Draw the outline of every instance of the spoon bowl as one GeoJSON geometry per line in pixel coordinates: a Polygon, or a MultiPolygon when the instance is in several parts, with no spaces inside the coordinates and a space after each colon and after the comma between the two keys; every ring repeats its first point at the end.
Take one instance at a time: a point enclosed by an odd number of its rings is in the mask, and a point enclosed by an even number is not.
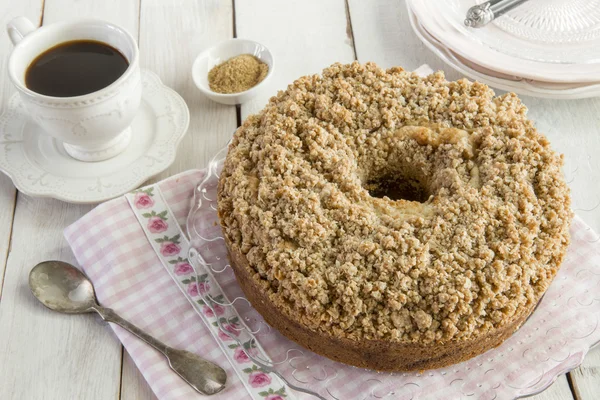
{"type": "Polygon", "coordinates": [[[93,306],[97,305],[94,289],[91,282],[80,270],[69,264],[61,261],[45,261],[36,265],[31,271],[29,275],[29,285],[33,294],[44,306],[55,311],[72,314],[93,312],[93,306]]]}

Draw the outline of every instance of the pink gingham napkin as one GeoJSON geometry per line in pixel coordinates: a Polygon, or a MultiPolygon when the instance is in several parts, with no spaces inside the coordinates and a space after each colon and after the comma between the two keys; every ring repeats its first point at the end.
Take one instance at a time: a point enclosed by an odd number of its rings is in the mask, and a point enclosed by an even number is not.
{"type": "MultiPolygon", "coordinates": [[[[212,398],[219,399],[252,399],[205,324],[180,291],[154,251],[126,198],[121,197],[100,205],[65,230],[65,236],[83,270],[93,281],[98,299],[102,305],[112,308],[123,317],[145,330],[170,346],[194,352],[223,367],[229,376],[225,390],[212,398]]],[[[152,348],[119,327],[111,324],[112,328],[159,399],[164,400],[203,398],[171,371],[164,357],[152,348]]],[[[158,186],[178,223],[183,226],[189,210],[193,189],[203,175],[202,171],[192,170],[160,182],[158,186]]]]}
{"type": "MultiPolygon", "coordinates": [[[[538,309],[520,330],[499,347],[463,363],[424,373],[381,374],[371,371],[348,367],[308,352],[293,365],[294,371],[286,375],[297,385],[314,390],[327,399],[376,398],[413,399],[436,399],[440,396],[450,399],[511,399],[539,392],[552,383],[557,376],[577,366],[591,346],[600,340],[600,237],[576,216],[571,227],[572,243],[566,260],[538,309]],[[332,372],[325,381],[322,375],[324,370],[332,372]],[[311,365],[319,368],[306,369],[311,365]]],[[[65,235],[83,269],[94,283],[99,301],[169,345],[197,353],[225,368],[228,375],[228,384],[225,390],[213,398],[247,400],[252,398],[205,323],[169,274],[154,249],[126,198],[122,197],[100,205],[64,231],[65,235]]],[[[159,399],[185,399],[202,398],[170,370],[163,356],[119,327],[111,326],[159,399]]],[[[188,171],[156,184],[163,198],[180,226],[185,223],[195,185],[204,177],[204,171],[188,171]]],[[[284,354],[291,344],[282,337],[271,343],[262,336],[258,341],[268,346],[280,346],[284,354]]],[[[290,363],[279,367],[284,372],[291,367],[290,363]]]]}

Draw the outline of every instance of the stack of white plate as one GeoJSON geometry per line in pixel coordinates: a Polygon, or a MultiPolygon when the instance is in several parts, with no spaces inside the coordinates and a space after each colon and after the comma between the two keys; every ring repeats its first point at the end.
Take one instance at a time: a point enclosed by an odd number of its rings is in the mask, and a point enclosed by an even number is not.
{"type": "Polygon", "coordinates": [[[422,41],[443,60],[455,69],[470,78],[500,89],[538,97],[570,99],[600,96],[600,0],[530,0],[482,28],[469,28],[464,25],[467,10],[484,0],[406,0],[413,29],[422,41]]]}

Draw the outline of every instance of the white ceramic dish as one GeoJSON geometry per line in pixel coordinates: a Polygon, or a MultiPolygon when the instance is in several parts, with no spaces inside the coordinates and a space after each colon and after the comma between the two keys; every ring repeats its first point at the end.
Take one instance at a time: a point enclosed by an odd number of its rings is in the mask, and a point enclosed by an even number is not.
{"type": "Polygon", "coordinates": [[[250,100],[267,87],[269,81],[274,69],[274,61],[271,52],[263,45],[254,41],[243,39],[231,39],[222,42],[202,52],[195,60],[193,64],[192,71],[193,80],[202,93],[212,100],[221,104],[232,105],[242,104],[250,100]],[[268,65],[269,69],[266,77],[258,84],[252,88],[243,92],[231,94],[224,94],[213,92],[210,88],[208,82],[208,72],[215,66],[231,58],[242,54],[252,54],[268,65]]]}
{"type": "Polygon", "coordinates": [[[575,83],[564,83],[544,82],[526,79],[511,75],[502,74],[485,68],[469,61],[454,53],[433,37],[420,23],[410,7],[410,3],[407,3],[410,21],[413,29],[423,43],[447,64],[462,74],[474,80],[487,84],[492,87],[525,95],[543,98],[562,99],[580,99],[600,96],[600,83],[587,84],[575,83]]]}
{"type": "Polygon", "coordinates": [[[119,196],[136,188],[148,179],[166,169],[175,159],[177,147],[189,125],[189,111],[183,99],[173,90],[163,85],[158,76],[150,71],[142,70],[142,101],[138,112],[131,125],[132,135],[131,141],[123,152],[107,160],[95,162],[83,162],[69,156],[60,141],[47,135],[28,115],[17,93],[9,101],[8,106],[0,118],[0,169],[9,176],[20,191],[33,197],[50,197],[73,203],[98,203],[119,196]]]}
{"type": "Polygon", "coordinates": [[[591,64],[600,62],[600,0],[529,0],[482,28],[478,29],[469,28],[464,25],[464,17],[471,6],[485,0],[449,0],[443,2],[441,11],[455,29],[502,53],[512,55],[519,58],[548,63],[577,64],[591,64]]]}
{"type": "MultiPolygon", "coordinates": [[[[450,0],[442,2],[433,0],[408,0],[413,11],[424,28],[434,37],[446,47],[462,57],[485,68],[507,74],[540,81],[564,83],[583,83],[600,81],[600,66],[595,55],[600,45],[600,39],[592,35],[595,25],[591,27],[590,40],[575,43],[548,43],[542,44],[523,33],[519,38],[513,33],[508,33],[496,25],[489,27],[488,31],[470,30],[461,26],[464,16],[460,14],[464,8],[475,4],[476,0],[450,0]],[[578,56],[579,62],[571,63],[552,57],[545,59],[539,55],[554,47],[554,53],[564,52],[569,55],[568,48],[585,55],[588,48],[591,55],[588,59],[578,56]]],[[[597,0],[577,0],[577,2],[592,2],[597,0]]],[[[566,0],[554,0],[562,4],[566,0]]]]}

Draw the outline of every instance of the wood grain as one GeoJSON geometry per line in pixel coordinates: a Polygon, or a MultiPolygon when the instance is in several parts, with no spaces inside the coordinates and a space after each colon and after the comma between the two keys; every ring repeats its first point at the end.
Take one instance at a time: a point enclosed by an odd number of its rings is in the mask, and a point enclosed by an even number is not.
{"type": "Polygon", "coordinates": [[[49,259],[58,259],[72,263],[76,262],[62,235],[63,228],[77,219],[92,207],[74,206],[56,200],[34,199],[24,195],[19,195],[14,224],[13,243],[8,260],[3,296],[0,309],[0,399],[114,399],[118,395],[120,370],[121,346],[108,327],[95,316],[87,315],[80,316],[59,314],[43,307],[31,294],[27,284],[29,271],[38,262],[49,259]]]}
{"type": "Polygon", "coordinates": [[[150,69],[159,75],[165,84],[176,90],[185,99],[190,111],[190,125],[186,136],[181,142],[175,163],[167,170],[153,180],[156,181],[189,169],[205,167],[214,154],[228,142],[237,126],[236,121],[235,107],[217,104],[204,97],[192,82],[191,69],[194,59],[201,51],[221,41],[232,37],[233,33],[232,1],[214,0],[208,1],[180,0],[176,2],[157,0],[142,1],[140,35],[141,67],[150,69]]]}
{"type": "Polygon", "coordinates": [[[364,63],[370,61],[377,63],[381,67],[388,68],[394,66],[400,66],[408,70],[413,70],[423,64],[427,64],[434,70],[444,70],[448,79],[459,79],[460,75],[446,66],[443,62],[422,44],[411,28],[404,0],[381,0],[374,3],[357,0],[348,0],[350,15],[358,60],[364,63]]]}
{"type": "Polygon", "coordinates": [[[126,29],[135,37],[137,38],[139,17],[139,0],[113,0],[91,1],[63,0],[45,0],[44,20],[44,24],[49,24],[54,22],[79,18],[92,18],[105,20],[118,25],[126,29]]]}
{"type": "MultiPolygon", "coordinates": [[[[10,237],[12,232],[14,212],[17,192],[11,180],[3,174],[0,178],[0,302],[2,297],[2,291],[7,257],[10,250],[10,237]]],[[[43,3],[42,0],[24,0],[17,2],[9,0],[0,0],[0,26],[3,27],[13,18],[17,16],[25,16],[35,23],[39,23],[41,19],[43,3]]],[[[0,109],[3,110],[8,100],[14,91],[12,84],[8,78],[7,65],[9,56],[12,50],[13,46],[6,34],[3,31],[0,35],[0,74],[3,78],[0,84],[0,109]]]]}
{"type": "Polygon", "coordinates": [[[121,389],[120,400],[158,400],[147,383],[132,359],[126,351],[123,353],[123,366],[121,380],[121,389]]]}
{"type": "MultiPolygon", "coordinates": [[[[13,222],[16,199],[16,190],[9,177],[1,175],[0,178],[0,303],[2,299],[3,286],[5,270],[8,254],[10,250],[10,242],[13,226],[13,222]]],[[[3,101],[1,104],[6,104],[3,101]]]]}
{"type": "MultiPolygon", "coordinates": [[[[535,396],[527,397],[527,399],[534,400],[561,400],[574,399],[573,394],[570,388],[566,375],[563,375],[555,381],[550,387],[541,393],[535,396]]],[[[590,397],[589,400],[597,399],[597,397],[590,397]]]]}
{"type": "Polygon", "coordinates": [[[581,367],[571,372],[571,378],[576,399],[581,400],[590,400],[600,398],[600,349],[596,348],[586,356],[581,367]]]}
{"type": "MultiPolygon", "coordinates": [[[[115,399],[119,396],[121,365],[121,346],[109,329],[98,317],[61,315],[46,309],[33,298],[27,286],[27,277],[30,270],[37,262],[48,259],[57,259],[75,263],[74,258],[63,237],[62,230],[90,210],[91,206],[80,206],[49,199],[34,199],[19,193],[17,200],[12,238],[12,245],[7,264],[2,302],[0,308],[0,398],[17,399],[115,399]]],[[[99,2],[60,0],[46,0],[43,21],[48,24],[59,20],[80,17],[93,17],[116,22],[133,32],[137,31],[138,12],[136,0],[111,0],[99,2]]],[[[41,18],[41,13],[31,19],[38,22],[41,18]]],[[[10,1],[12,7],[17,2],[10,1]]]]}

